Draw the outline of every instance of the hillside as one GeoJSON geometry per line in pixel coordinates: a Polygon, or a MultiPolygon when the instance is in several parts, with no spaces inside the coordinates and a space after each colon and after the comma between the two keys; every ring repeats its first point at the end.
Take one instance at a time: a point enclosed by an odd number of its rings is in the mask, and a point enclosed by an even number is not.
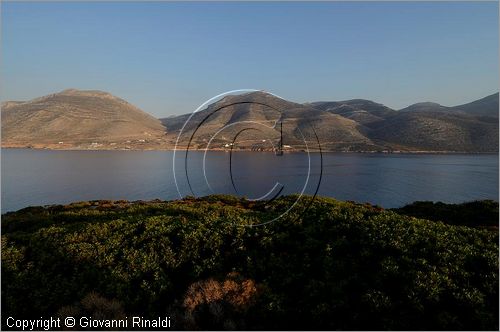
{"type": "Polygon", "coordinates": [[[431,102],[421,102],[419,103],[413,104],[407,107],[400,110],[400,112],[429,112],[444,111],[448,111],[451,109],[449,108],[441,105],[437,103],[431,102]]]}
{"type": "Polygon", "coordinates": [[[469,114],[476,115],[488,116],[493,117],[498,117],[499,111],[499,92],[467,104],[460,105],[453,107],[453,108],[469,114]]]}
{"type": "Polygon", "coordinates": [[[340,115],[353,120],[363,125],[368,126],[373,123],[385,120],[398,113],[397,112],[381,104],[369,100],[359,99],[352,100],[349,100],[337,102],[315,102],[310,104],[317,109],[340,115]]]}
{"type": "MultiPolygon", "coordinates": [[[[453,225],[456,214],[453,206],[444,204],[434,207],[413,205],[404,213],[446,220],[447,224],[402,215],[377,207],[338,201],[326,198],[317,198],[305,214],[301,214],[310,199],[300,200],[294,209],[281,220],[258,227],[241,227],[276,217],[296,201],[296,196],[282,197],[272,202],[252,202],[229,196],[210,196],[166,202],[93,201],[47,207],[31,207],[2,216],[2,314],[20,319],[46,317],[92,317],[102,319],[123,319],[134,316],[149,318],[170,316],[173,330],[498,330],[498,232],[453,225]]],[[[486,202],[462,207],[470,218],[485,209],[498,226],[498,203],[486,202]]],[[[459,216],[461,225],[466,217],[459,216]]],[[[470,219],[469,224],[481,225],[470,219]]]]}
{"type": "MultiPolygon", "coordinates": [[[[285,150],[298,151],[309,149],[318,150],[317,135],[323,151],[395,151],[498,152],[498,93],[467,104],[449,107],[430,102],[418,103],[398,111],[370,100],[358,99],[339,101],[326,101],[301,104],[285,100],[264,92],[253,92],[248,94],[226,96],[194,115],[184,129],[179,141],[179,147],[184,148],[189,144],[192,149],[205,149],[210,142],[209,149],[226,149],[234,143],[233,149],[272,150],[279,144],[280,126],[282,122],[285,150]]],[[[58,93],[25,102],[9,101],[2,104],[2,147],[26,147],[62,149],[173,149],[181,129],[191,114],[169,117],[158,120],[121,99],[101,91],[66,90],[58,93]]]]}
{"type": "Polygon", "coordinates": [[[417,112],[421,111],[428,112],[447,112],[453,114],[467,114],[475,116],[490,117],[494,117],[498,118],[499,112],[499,93],[495,93],[475,101],[460,105],[448,107],[432,102],[423,102],[414,104],[400,110],[400,112],[417,112]]]}
{"type": "MultiPolygon", "coordinates": [[[[245,127],[260,128],[261,132],[251,130],[238,137],[238,148],[257,148],[262,146],[261,139],[268,136],[276,146],[279,140],[279,127],[270,129],[251,123],[238,125],[229,125],[238,121],[260,121],[272,126],[278,121],[283,123],[284,144],[291,145],[291,149],[305,150],[304,137],[310,148],[315,149],[315,137],[311,125],[318,136],[323,150],[332,151],[425,151],[498,152],[498,95],[489,96],[479,101],[453,108],[429,102],[415,104],[399,111],[394,110],[376,102],[360,99],[341,101],[327,101],[302,104],[292,103],[262,92],[255,92],[248,95],[230,97],[212,105],[192,118],[184,131],[180,141],[183,147],[192,138],[191,147],[205,147],[208,140],[221,128],[228,126],[226,130],[222,131],[212,143],[219,147],[231,142],[238,132],[245,127]],[[239,101],[249,101],[269,105],[273,108],[262,105],[246,104],[227,107],[213,114],[210,113],[224,106],[239,101]],[[492,110],[496,102],[497,116],[485,116],[484,114],[494,115],[492,110]],[[192,131],[200,125],[194,137],[192,131]]],[[[162,119],[162,123],[169,129],[168,139],[173,143],[189,115],[162,119]]]]}
{"type": "Polygon", "coordinates": [[[485,118],[462,114],[448,112],[430,111],[420,111],[416,112],[400,112],[395,116],[385,121],[380,123],[371,131],[370,135],[373,139],[377,139],[384,142],[389,146],[400,146],[404,149],[427,151],[429,150],[440,151],[498,152],[498,118],[485,118]]]}
{"type": "Polygon", "coordinates": [[[2,121],[2,146],[21,146],[67,148],[114,148],[139,147],[143,145],[158,145],[162,142],[165,130],[160,121],[123,100],[103,91],[83,91],[72,89],[24,102],[8,102],[3,104],[1,113],[2,121]]]}
{"type": "MultiPolygon", "coordinates": [[[[293,103],[263,92],[254,92],[248,94],[236,96],[229,96],[211,105],[204,110],[194,115],[182,133],[180,142],[183,147],[193,135],[192,146],[203,147],[221,128],[225,128],[212,141],[213,147],[219,147],[232,142],[233,138],[244,128],[253,128],[239,134],[238,139],[235,143],[238,148],[251,149],[270,149],[278,144],[280,135],[280,123],[283,123],[284,145],[292,145],[294,149],[306,149],[304,138],[311,149],[319,149],[315,144],[315,131],[318,136],[323,147],[328,150],[340,150],[344,146],[356,146],[361,149],[374,144],[363,133],[366,129],[363,125],[349,118],[308,105],[293,103]]],[[[187,117],[182,115],[179,119],[173,118],[161,119],[169,132],[168,136],[172,141],[176,139],[187,117]]]]}

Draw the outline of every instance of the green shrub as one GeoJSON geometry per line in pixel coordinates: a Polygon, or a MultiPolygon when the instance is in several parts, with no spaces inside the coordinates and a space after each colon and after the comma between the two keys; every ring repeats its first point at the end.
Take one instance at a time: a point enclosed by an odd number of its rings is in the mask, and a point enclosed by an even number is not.
{"type": "Polygon", "coordinates": [[[84,304],[74,305],[92,293],[120,304],[120,310],[146,317],[171,316],[176,329],[200,328],[249,329],[498,329],[498,233],[490,231],[423,220],[370,206],[319,198],[303,213],[310,200],[307,196],[284,218],[260,227],[244,226],[272,219],[295,201],[296,196],[281,197],[270,204],[253,203],[230,196],[211,196],[168,202],[104,202],[112,207],[99,209],[100,203],[69,205],[65,207],[31,208],[4,215],[2,222],[2,317],[31,318],[55,315],[63,308],[82,311],[84,304]],[[218,324],[210,326],[216,316],[218,324]]]}
{"type": "Polygon", "coordinates": [[[457,225],[461,225],[473,227],[488,227],[498,231],[499,221],[499,203],[491,200],[484,200],[482,201],[475,201],[458,204],[447,204],[440,202],[419,201],[394,210],[398,213],[415,217],[436,221],[442,221],[449,224],[457,225]]]}

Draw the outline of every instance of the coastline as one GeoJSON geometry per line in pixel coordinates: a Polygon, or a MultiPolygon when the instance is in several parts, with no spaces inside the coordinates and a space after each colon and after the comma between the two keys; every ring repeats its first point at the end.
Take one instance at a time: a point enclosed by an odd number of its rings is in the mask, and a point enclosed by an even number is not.
{"type": "MultiPolygon", "coordinates": [[[[499,151],[451,151],[429,150],[394,150],[396,151],[385,150],[321,150],[322,153],[339,153],[356,154],[380,154],[384,155],[397,154],[413,154],[417,155],[422,154],[441,154],[445,155],[458,154],[469,154],[490,155],[499,154],[499,151]]],[[[160,151],[164,152],[175,151],[186,151],[185,147],[176,149],[172,147],[166,148],[92,148],[70,147],[60,147],[60,148],[16,146],[1,146],[1,150],[25,150],[48,151],[114,151],[118,152],[135,151],[160,151]]],[[[241,148],[232,150],[232,152],[238,152],[273,153],[273,151],[257,151],[250,149],[241,148]]],[[[207,150],[211,152],[230,152],[230,149],[214,148],[207,150]]],[[[304,150],[285,150],[284,153],[288,154],[293,153],[308,153],[304,150]]],[[[194,148],[190,148],[189,151],[205,151],[205,149],[194,148]]],[[[319,153],[320,149],[310,149],[309,153],[319,153]]]]}

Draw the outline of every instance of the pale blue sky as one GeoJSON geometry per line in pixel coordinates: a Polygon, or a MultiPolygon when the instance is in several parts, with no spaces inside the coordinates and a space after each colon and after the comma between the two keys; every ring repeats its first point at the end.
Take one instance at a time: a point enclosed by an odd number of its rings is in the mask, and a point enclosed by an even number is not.
{"type": "Polygon", "coordinates": [[[397,109],[419,101],[434,101],[449,106],[471,101],[498,91],[498,2],[432,2],[414,3],[398,2],[242,3],[184,3],[162,2],[136,3],[131,2],[83,3],[54,2],[50,3],[2,3],[2,73],[1,100],[24,100],[70,88],[105,90],[123,98],[158,117],[191,112],[207,99],[228,90],[247,88],[263,89],[297,102],[359,98],[372,99],[397,109]]]}

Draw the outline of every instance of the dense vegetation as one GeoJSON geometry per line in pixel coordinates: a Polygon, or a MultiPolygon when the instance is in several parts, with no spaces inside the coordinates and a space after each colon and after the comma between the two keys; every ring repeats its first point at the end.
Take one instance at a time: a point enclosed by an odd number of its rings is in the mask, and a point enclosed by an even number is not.
{"type": "MultiPolygon", "coordinates": [[[[498,232],[423,220],[374,207],[320,198],[300,217],[300,209],[273,223],[257,227],[241,227],[274,217],[296,198],[292,196],[280,198],[268,205],[252,203],[229,196],[210,196],[205,198],[166,202],[93,201],[46,208],[34,207],[3,215],[2,226],[2,317],[35,318],[42,316],[86,316],[116,318],[134,315],[149,317],[171,316],[174,329],[498,329],[498,232]]],[[[471,222],[481,215],[470,215],[471,222]]]]}
{"type": "Polygon", "coordinates": [[[437,221],[442,221],[446,223],[457,225],[463,225],[473,227],[480,227],[489,228],[493,230],[498,230],[499,220],[499,203],[491,200],[484,200],[482,201],[475,201],[458,204],[446,204],[441,202],[419,201],[394,210],[398,213],[415,217],[420,218],[437,221]]]}

